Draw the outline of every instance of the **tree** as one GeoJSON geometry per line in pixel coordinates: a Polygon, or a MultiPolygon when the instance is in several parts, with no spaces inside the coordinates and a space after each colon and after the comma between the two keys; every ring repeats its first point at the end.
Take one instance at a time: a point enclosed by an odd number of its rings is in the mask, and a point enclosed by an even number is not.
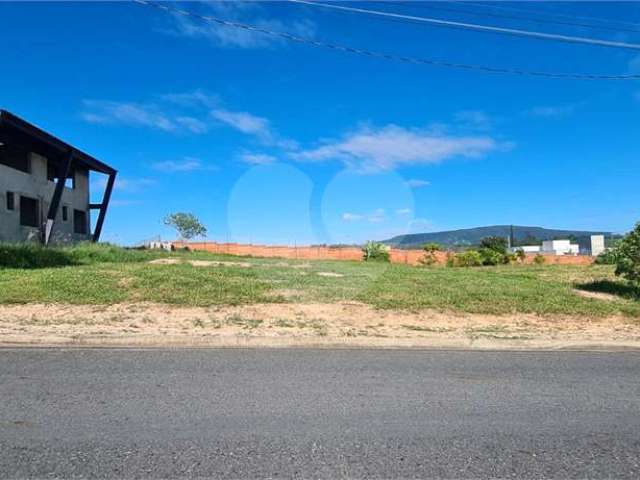
{"type": "Polygon", "coordinates": [[[494,236],[482,238],[480,244],[480,248],[484,248],[489,249],[502,254],[506,253],[507,245],[507,241],[504,237],[494,236]]]}
{"type": "Polygon", "coordinates": [[[615,274],[623,277],[635,286],[640,287],[640,221],[632,231],[625,235],[615,248],[616,252],[616,267],[615,274]]]}
{"type": "Polygon", "coordinates": [[[193,214],[189,213],[178,212],[167,215],[164,219],[164,224],[173,228],[177,231],[181,238],[185,240],[190,240],[195,237],[200,236],[206,236],[207,230],[193,214]]]}

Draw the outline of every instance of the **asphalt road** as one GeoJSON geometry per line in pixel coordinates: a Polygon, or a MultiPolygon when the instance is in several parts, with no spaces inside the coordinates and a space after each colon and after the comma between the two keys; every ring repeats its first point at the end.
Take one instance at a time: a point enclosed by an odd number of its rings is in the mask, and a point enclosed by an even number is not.
{"type": "Polygon", "coordinates": [[[538,353],[330,350],[86,350],[0,349],[0,478],[105,477],[332,478],[640,478],[640,353],[538,353]]]}

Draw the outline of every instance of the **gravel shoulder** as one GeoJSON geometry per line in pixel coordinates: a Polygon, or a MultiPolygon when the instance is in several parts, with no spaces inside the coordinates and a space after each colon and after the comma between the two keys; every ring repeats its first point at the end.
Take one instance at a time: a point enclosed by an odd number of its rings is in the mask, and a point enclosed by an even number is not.
{"type": "Polygon", "coordinates": [[[542,316],[531,314],[494,315],[451,313],[428,310],[413,311],[381,310],[356,302],[336,303],[277,303],[216,307],[181,307],[150,303],[125,303],[106,306],[90,306],[55,304],[0,305],[0,346],[115,346],[128,347],[354,347],[406,348],[538,349],[587,348],[640,348],[640,322],[638,318],[619,316],[602,317],[542,316]]]}

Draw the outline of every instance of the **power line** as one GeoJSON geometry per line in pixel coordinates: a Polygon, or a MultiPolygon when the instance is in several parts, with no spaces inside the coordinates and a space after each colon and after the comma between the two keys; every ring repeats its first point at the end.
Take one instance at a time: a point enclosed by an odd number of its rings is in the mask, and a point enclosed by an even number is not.
{"type": "Polygon", "coordinates": [[[612,19],[607,19],[595,17],[574,15],[567,15],[565,14],[544,12],[527,9],[508,7],[501,5],[490,5],[473,2],[459,2],[455,0],[452,0],[452,3],[462,3],[479,7],[493,9],[531,14],[554,16],[558,18],[563,18],[575,20],[575,19],[582,20],[615,23],[619,25],[626,25],[632,27],[640,28],[640,23],[630,22],[612,19]]]}
{"type": "Polygon", "coordinates": [[[629,75],[576,74],[570,73],[559,73],[535,71],[451,62],[389,54],[370,50],[357,48],[321,41],[284,32],[271,30],[253,25],[224,20],[213,16],[202,15],[188,11],[146,0],[131,0],[136,3],[155,8],[174,14],[195,18],[206,22],[210,22],[225,26],[251,31],[282,38],[289,41],[365,56],[408,63],[477,71],[500,74],[506,74],[561,79],[592,80],[640,80],[640,75],[633,74],[629,75]]]}
{"type": "MultiPolygon", "coordinates": [[[[410,2],[402,2],[413,7],[418,6],[439,11],[446,11],[465,15],[484,16],[507,19],[522,20],[538,23],[545,23],[569,26],[574,26],[592,29],[599,29],[618,32],[631,33],[640,33],[640,29],[623,28],[605,25],[597,25],[586,23],[579,23],[575,21],[559,20],[551,18],[529,17],[521,15],[506,14],[456,9],[441,6],[441,3],[447,4],[447,2],[439,2],[436,6],[432,3],[410,2]]],[[[462,6],[468,5],[489,8],[493,6],[468,2],[458,2],[452,1],[451,3],[462,6]]],[[[525,12],[524,8],[516,11],[525,12]]],[[[539,13],[531,12],[536,15],[540,15],[539,13]]],[[[389,3],[385,1],[382,3],[389,3]]]]}
{"type": "Polygon", "coordinates": [[[628,43],[562,35],[491,26],[446,20],[387,12],[339,5],[319,3],[305,0],[287,0],[293,3],[301,4],[355,13],[362,13],[375,16],[427,23],[443,27],[468,29],[486,32],[528,37],[547,40],[552,40],[565,42],[586,44],[616,48],[620,48],[636,50],[640,50],[640,44],[632,44],[628,43]]]}

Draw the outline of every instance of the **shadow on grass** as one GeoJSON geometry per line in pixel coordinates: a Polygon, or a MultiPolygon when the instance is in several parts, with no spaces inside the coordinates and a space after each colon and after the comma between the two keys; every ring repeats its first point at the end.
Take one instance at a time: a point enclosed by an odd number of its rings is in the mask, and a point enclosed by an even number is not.
{"type": "Polygon", "coordinates": [[[640,289],[625,283],[608,280],[599,280],[586,283],[576,284],[575,288],[585,291],[599,293],[603,293],[618,296],[624,298],[636,300],[640,300],[640,289]]]}
{"type": "Polygon", "coordinates": [[[27,246],[0,246],[0,268],[23,269],[34,269],[60,267],[78,265],[77,260],[66,251],[27,246]]]}

